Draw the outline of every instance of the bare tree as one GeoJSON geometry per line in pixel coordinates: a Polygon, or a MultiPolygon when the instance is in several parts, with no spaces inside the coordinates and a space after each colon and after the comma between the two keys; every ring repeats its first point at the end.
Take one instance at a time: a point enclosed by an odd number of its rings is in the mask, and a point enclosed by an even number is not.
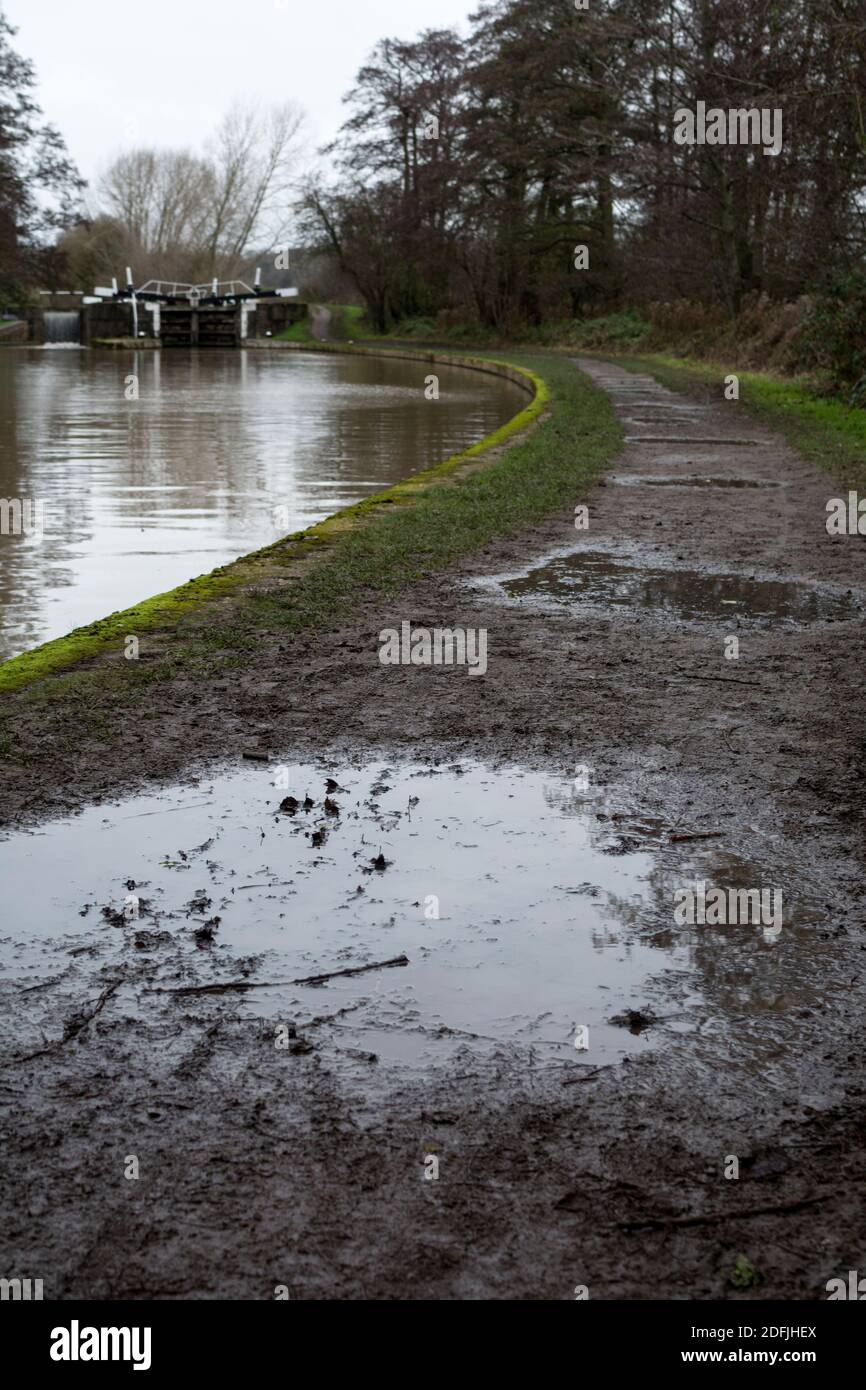
{"type": "Polygon", "coordinates": [[[240,260],[251,241],[278,243],[287,232],[291,196],[303,147],[304,114],[294,102],[263,109],[254,104],[237,104],[227,115],[217,133],[212,153],[212,164],[217,174],[215,219],[211,242],[215,254],[221,244],[228,257],[240,260]]]}
{"type": "Polygon", "coordinates": [[[287,103],[266,109],[254,104],[238,104],[229,111],[202,156],[186,150],[133,149],[117,156],[99,181],[96,212],[118,223],[135,266],[146,274],[199,279],[236,276],[243,267],[251,245],[279,241],[288,227],[293,183],[303,151],[303,112],[293,103],[287,103]]]}

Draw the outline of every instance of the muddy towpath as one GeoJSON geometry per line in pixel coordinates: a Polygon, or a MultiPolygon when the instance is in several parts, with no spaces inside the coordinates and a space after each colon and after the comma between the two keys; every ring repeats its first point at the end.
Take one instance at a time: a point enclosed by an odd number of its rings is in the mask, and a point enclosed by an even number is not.
{"type": "Polygon", "coordinates": [[[564,510],[393,596],[367,595],[339,631],[260,650],[219,680],[155,686],[152,709],[104,742],[82,741],[49,794],[23,764],[4,779],[2,1037],[4,1268],[44,1279],[46,1298],[504,1298],[824,1299],[826,1282],[866,1263],[862,1022],[866,993],[862,767],[866,549],[858,536],[828,536],[825,505],[839,490],[737,404],[705,391],[687,397],[609,363],[581,360],[574,365],[611,397],[627,440],[608,473],[564,510]],[[404,627],[485,633],[485,666],[382,663],[382,633],[404,627]]]}

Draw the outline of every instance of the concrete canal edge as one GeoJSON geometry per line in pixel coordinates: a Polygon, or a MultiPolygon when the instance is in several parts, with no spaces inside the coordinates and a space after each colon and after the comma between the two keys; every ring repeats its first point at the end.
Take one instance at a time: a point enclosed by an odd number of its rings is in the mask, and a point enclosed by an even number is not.
{"type": "Polygon", "coordinates": [[[530,403],[502,426],[471,446],[306,528],[181,585],[52,640],[0,664],[0,694],[17,692],[47,677],[70,671],[108,652],[121,650],[127,635],[171,631],[184,618],[247,587],[264,585],[286,578],[286,567],[321,556],[339,536],[370,524],[396,506],[412,506],[425,492],[456,475],[491,465],[499,454],[545,414],[551,396],[549,385],[535,372],[499,359],[474,357],[428,350],[396,349],[324,343],[296,344],[267,340],[250,340],[244,350],[313,351],[409,360],[465,368],[511,380],[533,397],[530,403]]]}

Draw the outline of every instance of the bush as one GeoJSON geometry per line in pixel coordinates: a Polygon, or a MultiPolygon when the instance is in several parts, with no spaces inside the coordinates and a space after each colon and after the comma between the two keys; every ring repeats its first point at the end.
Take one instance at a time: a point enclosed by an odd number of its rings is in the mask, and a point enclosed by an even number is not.
{"type": "Polygon", "coordinates": [[[852,403],[862,405],[866,396],[866,272],[856,271],[835,276],[821,287],[816,296],[804,328],[804,342],[816,365],[828,372],[835,388],[847,391],[852,403]]]}

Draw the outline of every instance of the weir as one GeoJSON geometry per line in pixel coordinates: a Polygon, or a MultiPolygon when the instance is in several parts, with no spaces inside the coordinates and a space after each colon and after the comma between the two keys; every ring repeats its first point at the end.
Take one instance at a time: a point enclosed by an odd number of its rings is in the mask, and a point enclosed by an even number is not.
{"type": "Polygon", "coordinates": [[[43,311],[43,336],[45,344],[60,345],[58,344],[75,345],[80,342],[80,313],[76,311],[43,311]]]}

